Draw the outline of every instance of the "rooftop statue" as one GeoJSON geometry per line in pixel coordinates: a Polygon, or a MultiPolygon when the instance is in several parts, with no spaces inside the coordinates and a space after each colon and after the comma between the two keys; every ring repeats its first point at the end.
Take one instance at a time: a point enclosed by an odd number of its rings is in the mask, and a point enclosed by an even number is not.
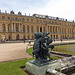
{"type": "Polygon", "coordinates": [[[34,57],[35,54],[36,58],[35,62],[46,62],[50,60],[52,60],[52,58],[50,56],[50,52],[49,48],[53,49],[54,47],[55,46],[49,44],[52,43],[52,39],[48,36],[50,33],[45,33],[45,31],[42,35],[42,33],[38,33],[38,32],[34,34],[35,42],[34,40],[33,51],[32,53],[34,57]],[[47,60],[47,57],[49,57],[49,60],[47,60]]]}

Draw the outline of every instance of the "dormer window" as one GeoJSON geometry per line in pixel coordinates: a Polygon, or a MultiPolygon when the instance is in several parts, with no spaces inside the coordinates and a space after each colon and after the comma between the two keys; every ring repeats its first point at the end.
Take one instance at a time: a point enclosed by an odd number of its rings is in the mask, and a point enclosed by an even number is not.
{"type": "Polygon", "coordinates": [[[22,13],[20,12],[18,12],[18,15],[22,15],[22,13]]]}
{"type": "Polygon", "coordinates": [[[14,11],[10,11],[10,14],[15,14],[14,11]]]}

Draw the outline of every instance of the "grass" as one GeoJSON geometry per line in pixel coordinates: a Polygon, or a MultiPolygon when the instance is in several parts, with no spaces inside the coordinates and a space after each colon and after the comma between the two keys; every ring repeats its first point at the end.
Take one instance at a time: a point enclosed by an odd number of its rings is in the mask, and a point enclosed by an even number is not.
{"type": "MultiPolygon", "coordinates": [[[[25,66],[25,63],[30,60],[35,59],[36,58],[31,58],[33,59],[25,59],[14,61],[8,62],[0,63],[0,75],[29,75],[20,68],[23,66],[25,66]]],[[[28,49],[27,52],[32,55],[33,48],[32,47],[28,49]]],[[[57,59],[59,58],[55,57],[52,56],[53,59],[57,59]]]]}
{"type": "Polygon", "coordinates": [[[29,48],[27,51],[30,55],[34,55],[32,54],[33,50],[33,47],[29,48]]]}
{"type": "Polygon", "coordinates": [[[75,44],[70,44],[66,45],[58,45],[54,47],[53,51],[64,53],[71,54],[75,55],[75,44]]]}
{"type": "Polygon", "coordinates": [[[23,71],[20,67],[25,66],[25,63],[30,60],[32,59],[22,59],[24,60],[19,60],[10,62],[0,63],[0,75],[29,75],[23,71]]]}

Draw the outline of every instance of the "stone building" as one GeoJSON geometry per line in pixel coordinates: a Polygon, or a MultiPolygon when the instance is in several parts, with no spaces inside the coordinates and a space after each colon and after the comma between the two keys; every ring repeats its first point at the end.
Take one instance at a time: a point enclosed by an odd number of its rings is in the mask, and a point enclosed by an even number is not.
{"type": "Polygon", "coordinates": [[[18,14],[15,14],[14,11],[10,11],[10,13],[7,13],[5,10],[5,13],[4,13],[0,11],[0,39],[16,40],[25,39],[34,39],[34,33],[37,32],[50,32],[49,36],[53,39],[62,39],[71,38],[75,38],[75,31],[74,33],[75,29],[75,22],[73,21],[67,21],[67,19],[59,18],[60,17],[55,17],[44,15],[34,14],[31,16],[29,15],[28,17],[26,14],[24,15],[23,16],[21,12],[18,12],[18,14]]]}

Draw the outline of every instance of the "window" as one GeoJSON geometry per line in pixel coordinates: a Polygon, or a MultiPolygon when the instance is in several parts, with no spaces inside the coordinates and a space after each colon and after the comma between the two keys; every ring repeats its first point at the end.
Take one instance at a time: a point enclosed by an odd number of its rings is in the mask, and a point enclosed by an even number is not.
{"type": "Polygon", "coordinates": [[[3,32],[7,31],[6,30],[5,23],[3,26],[3,32]]]}
{"type": "Polygon", "coordinates": [[[29,34],[29,26],[27,26],[27,31],[29,34]]]}
{"type": "Polygon", "coordinates": [[[41,23],[42,23],[41,19],[40,22],[41,23]]]}
{"type": "Polygon", "coordinates": [[[25,25],[23,25],[23,32],[25,32],[25,25]]]}
{"type": "Polygon", "coordinates": [[[50,24],[50,20],[48,23],[50,24]]]}
{"type": "Polygon", "coordinates": [[[33,19],[31,19],[31,22],[33,22],[33,19]]]}
{"type": "Polygon", "coordinates": [[[11,30],[10,31],[11,27],[9,23],[8,28],[9,33],[11,30]]]}
{"type": "Polygon", "coordinates": [[[42,26],[40,29],[40,32],[42,32],[42,26]]]}
{"type": "Polygon", "coordinates": [[[26,39],[25,36],[26,35],[23,35],[23,39],[26,39]]]}
{"type": "Polygon", "coordinates": [[[16,32],[19,32],[19,28],[17,23],[16,28],[16,32]]]}
{"type": "Polygon", "coordinates": [[[27,22],[29,22],[29,19],[27,19],[27,22]]]}
{"type": "Polygon", "coordinates": [[[31,31],[33,34],[33,26],[31,26],[31,31]]]}
{"type": "Polygon", "coordinates": [[[18,33],[16,36],[16,40],[19,40],[20,37],[18,33]]]}
{"type": "Polygon", "coordinates": [[[10,20],[10,17],[8,17],[8,20],[10,20]]]}
{"type": "Polygon", "coordinates": [[[2,16],[2,19],[5,19],[5,16],[2,16]]]}
{"type": "Polygon", "coordinates": [[[19,19],[15,18],[16,21],[19,19]]]}
{"type": "Polygon", "coordinates": [[[39,27],[37,25],[37,32],[39,32],[39,27]]]}
{"type": "Polygon", "coordinates": [[[45,21],[42,22],[45,23],[45,21]]]}
{"type": "Polygon", "coordinates": [[[39,22],[38,19],[37,22],[39,22]]]}
{"type": "Polygon", "coordinates": [[[24,17],[23,20],[24,21],[25,21],[24,17]]]}

